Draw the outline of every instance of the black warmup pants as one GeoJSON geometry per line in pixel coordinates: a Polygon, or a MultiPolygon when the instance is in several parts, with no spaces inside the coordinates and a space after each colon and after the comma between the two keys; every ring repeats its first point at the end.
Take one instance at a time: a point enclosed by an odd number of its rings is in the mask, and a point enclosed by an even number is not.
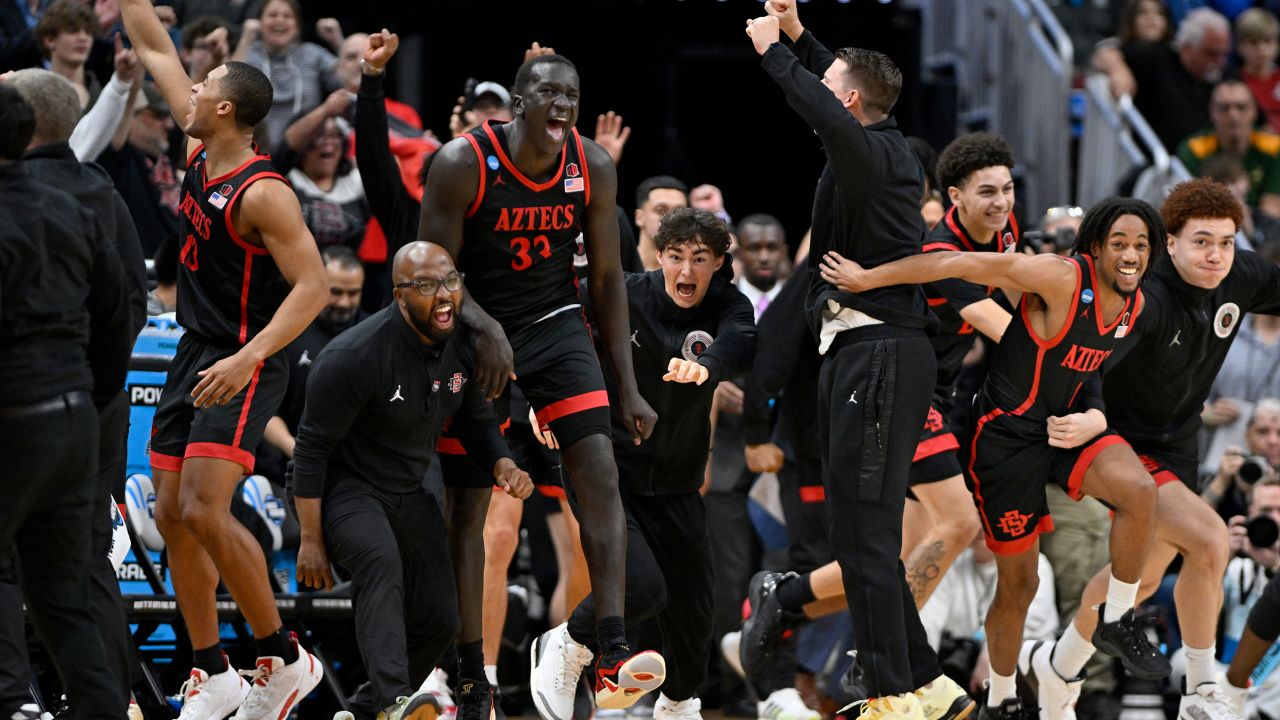
{"type": "MultiPolygon", "coordinates": [[[[627,524],[625,617],[629,629],[650,618],[656,619],[661,635],[661,650],[667,666],[667,678],[660,691],[670,699],[680,701],[692,697],[705,679],[712,638],[714,570],[711,559],[705,507],[699,492],[645,496],[622,491],[621,495],[627,524]]],[[[592,645],[596,638],[596,618],[592,595],[588,595],[571,614],[568,624],[570,635],[581,644],[592,645]]]]}
{"type": "Polygon", "coordinates": [[[122,393],[101,410],[97,482],[91,511],[90,576],[91,610],[106,653],[106,659],[121,694],[127,699],[130,695],[136,658],[117,577],[108,558],[114,529],[108,507],[113,498],[122,503],[127,451],[130,406],[127,396],[122,393]]]}
{"type": "Polygon", "coordinates": [[[936,376],[936,358],[923,331],[881,325],[842,332],[823,359],[819,391],[819,427],[828,514],[830,548],[841,569],[860,662],[871,697],[903,694],[925,685],[941,674],[937,656],[928,644],[899,560],[902,537],[902,520],[911,462],[930,402],[932,383],[920,380],[936,376]]]}
{"type": "Polygon", "coordinates": [[[448,544],[446,526],[437,501],[424,490],[402,495],[386,492],[356,480],[339,481],[326,490],[322,503],[322,522],[326,547],[332,560],[351,575],[355,636],[371,684],[373,707],[358,708],[372,714],[393,704],[398,696],[411,696],[435,667],[459,630],[456,588],[448,544]]]}
{"type": "MultiPolygon", "coordinates": [[[[107,509],[96,505],[95,480],[99,439],[98,413],[88,404],[14,418],[0,418],[0,530],[0,558],[16,557],[21,589],[32,624],[59,671],[71,708],[71,718],[120,718],[128,704],[107,664],[103,647],[91,610],[89,573],[91,513],[107,509]]],[[[25,654],[0,654],[4,677],[26,677],[25,654]]],[[[6,691],[0,717],[11,715],[22,704],[22,698],[10,698],[6,691]]]]}

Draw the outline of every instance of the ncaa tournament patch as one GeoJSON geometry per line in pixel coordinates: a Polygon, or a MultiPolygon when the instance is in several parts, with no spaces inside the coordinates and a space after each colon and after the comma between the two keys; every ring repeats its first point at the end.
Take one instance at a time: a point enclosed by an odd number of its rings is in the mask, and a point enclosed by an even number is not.
{"type": "Polygon", "coordinates": [[[1228,302],[1219,307],[1214,317],[1213,328],[1216,335],[1220,338],[1228,338],[1235,328],[1239,321],[1241,313],[1238,305],[1234,303],[1228,302]]]}
{"type": "Polygon", "coordinates": [[[713,342],[713,337],[709,334],[700,330],[696,330],[687,334],[682,344],[681,353],[684,359],[690,361],[695,361],[713,342]]]}
{"type": "Polygon", "coordinates": [[[489,155],[486,159],[486,164],[489,169],[493,171],[497,171],[499,167],[499,162],[498,158],[494,155],[489,155]]]}
{"type": "Polygon", "coordinates": [[[1094,295],[1092,289],[1086,288],[1081,292],[1080,299],[1082,303],[1087,304],[1093,303],[1094,295]]]}

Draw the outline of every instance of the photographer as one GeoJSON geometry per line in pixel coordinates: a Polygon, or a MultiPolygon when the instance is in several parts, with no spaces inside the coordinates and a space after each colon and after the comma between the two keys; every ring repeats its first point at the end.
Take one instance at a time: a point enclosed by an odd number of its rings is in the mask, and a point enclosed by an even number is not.
{"type": "Polygon", "coordinates": [[[1075,243],[1076,234],[1084,215],[1083,209],[1076,206],[1057,206],[1048,209],[1042,218],[1037,229],[1026,231],[1022,237],[1022,250],[1036,254],[1055,253],[1069,256],[1075,243]]]}
{"type": "Polygon", "coordinates": [[[1246,450],[1233,446],[1226,449],[1221,458],[1218,470],[1200,495],[1226,520],[1243,515],[1251,502],[1251,493],[1259,480],[1276,478],[1280,459],[1280,399],[1265,399],[1258,402],[1246,428],[1245,438],[1246,450]]]}
{"type": "Polygon", "coordinates": [[[1273,475],[1254,484],[1246,515],[1238,515],[1230,519],[1230,546],[1235,556],[1228,566],[1224,579],[1224,594],[1222,660],[1231,662],[1223,690],[1242,718],[1262,714],[1271,717],[1280,716],[1280,677],[1274,673],[1276,661],[1262,658],[1280,633],[1280,588],[1274,580],[1274,573],[1280,560],[1280,483],[1273,475]],[[1246,715],[1246,696],[1250,706],[1246,715]]]}

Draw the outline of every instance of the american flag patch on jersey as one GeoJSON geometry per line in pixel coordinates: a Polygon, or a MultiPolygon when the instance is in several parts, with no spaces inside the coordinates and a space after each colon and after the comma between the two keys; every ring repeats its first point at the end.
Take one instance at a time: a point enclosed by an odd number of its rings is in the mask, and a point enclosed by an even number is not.
{"type": "Polygon", "coordinates": [[[564,180],[564,190],[566,193],[575,192],[583,192],[585,188],[585,180],[581,177],[574,178],[569,178],[564,180]]]}
{"type": "Polygon", "coordinates": [[[208,202],[215,207],[219,209],[224,209],[229,199],[229,198],[216,191],[209,196],[208,202]]]}

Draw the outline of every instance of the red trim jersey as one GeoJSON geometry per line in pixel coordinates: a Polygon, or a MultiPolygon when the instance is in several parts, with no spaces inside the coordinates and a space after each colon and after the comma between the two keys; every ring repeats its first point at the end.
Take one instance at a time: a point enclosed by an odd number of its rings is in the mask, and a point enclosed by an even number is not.
{"type": "MultiPolygon", "coordinates": [[[[999,289],[989,286],[985,287],[960,279],[948,279],[924,285],[928,305],[939,320],[938,333],[930,338],[938,361],[934,402],[943,408],[950,409],[964,358],[975,340],[975,328],[960,316],[959,311],[972,304],[994,296],[999,289]]],[[[959,220],[956,207],[953,206],[931,232],[922,248],[923,252],[963,251],[972,252],[1014,252],[1019,238],[1019,230],[1012,212],[1005,228],[991,243],[983,244],[974,241],[959,220]]]]}
{"type": "Polygon", "coordinates": [[[222,346],[243,346],[268,324],[290,290],[268,250],[248,243],[236,232],[232,219],[233,209],[246,188],[263,178],[273,178],[287,183],[265,154],[258,154],[228,174],[210,179],[206,177],[206,156],[202,145],[190,156],[183,184],[179,211],[182,218],[179,258],[177,317],[179,324],[207,343],[222,346]]]}
{"type": "Polygon", "coordinates": [[[979,429],[988,422],[1002,416],[1001,427],[1019,436],[1040,439],[1047,437],[1046,421],[1049,416],[1063,416],[1080,410],[1079,402],[1085,382],[1100,370],[1104,361],[1131,336],[1141,303],[1141,290],[1127,298],[1123,309],[1108,326],[1098,314],[1097,279],[1092,256],[1078,255],[1062,260],[1072,263],[1077,273],[1077,284],[1067,322],[1054,338],[1040,338],[1031,326],[1028,316],[1028,297],[1024,295],[1017,313],[1000,342],[994,349],[987,377],[980,394],[980,407],[986,413],[979,422],[979,429]]]}
{"type": "Polygon", "coordinates": [[[508,331],[533,323],[561,309],[580,303],[573,263],[591,190],[588,168],[579,134],[572,128],[560,155],[560,162],[550,178],[537,183],[527,177],[512,162],[503,124],[489,121],[466,135],[479,160],[479,185],[464,222],[464,242],[458,257],[459,269],[467,274],[467,286],[473,298],[508,331]]]}

